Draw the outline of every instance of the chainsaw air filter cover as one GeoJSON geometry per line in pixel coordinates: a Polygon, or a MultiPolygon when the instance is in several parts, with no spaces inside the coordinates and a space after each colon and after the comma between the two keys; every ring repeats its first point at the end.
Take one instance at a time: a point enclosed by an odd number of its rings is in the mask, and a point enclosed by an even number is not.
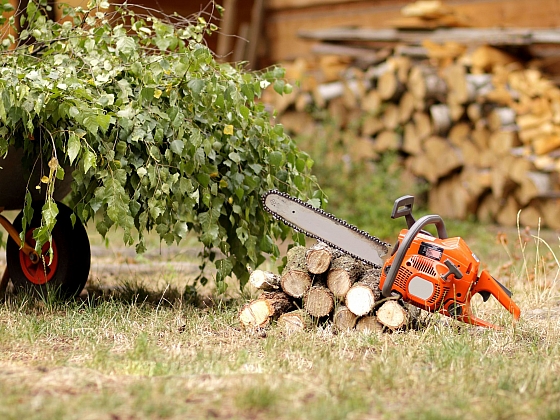
{"type": "MultiPolygon", "coordinates": [[[[461,302],[466,299],[471,285],[476,278],[479,267],[479,261],[460,237],[439,239],[423,233],[419,233],[411,244],[395,279],[392,290],[399,293],[404,300],[426,310],[433,311],[438,311],[451,302],[461,302]]],[[[380,286],[382,287],[395,254],[386,263],[383,272],[380,286]]],[[[408,230],[404,229],[399,236],[399,245],[408,231],[408,230]]]]}

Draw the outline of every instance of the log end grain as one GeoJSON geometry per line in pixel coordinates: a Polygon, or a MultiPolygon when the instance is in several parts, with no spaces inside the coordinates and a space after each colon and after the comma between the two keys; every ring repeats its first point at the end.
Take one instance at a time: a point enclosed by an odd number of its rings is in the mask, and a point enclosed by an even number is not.
{"type": "Polygon", "coordinates": [[[283,291],[289,295],[295,298],[300,298],[304,296],[311,286],[312,282],[311,278],[307,272],[296,270],[292,270],[288,271],[285,271],[281,278],[281,286],[283,291]]]}
{"type": "Polygon", "coordinates": [[[281,315],[278,319],[278,325],[288,334],[305,331],[312,327],[313,322],[311,318],[305,310],[300,309],[295,311],[285,313],[281,315]]]}
{"type": "Polygon", "coordinates": [[[304,306],[308,313],[313,316],[318,318],[328,316],[334,308],[334,295],[328,288],[319,285],[311,287],[305,298],[304,306]]]}
{"type": "Polygon", "coordinates": [[[333,324],[337,330],[341,331],[350,330],[354,328],[358,319],[358,317],[350,311],[347,307],[343,306],[339,306],[335,312],[333,316],[333,324]]]}
{"type": "Polygon", "coordinates": [[[390,300],[383,303],[377,311],[376,315],[379,322],[386,327],[392,330],[395,330],[407,325],[409,320],[409,316],[408,311],[395,300],[390,300]]]}
{"type": "Polygon", "coordinates": [[[359,318],[356,324],[356,330],[360,332],[368,334],[375,333],[383,331],[384,327],[378,320],[376,316],[369,315],[371,316],[364,316],[359,318]]]}
{"type": "Polygon", "coordinates": [[[348,292],[345,299],[345,302],[348,309],[358,316],[362,316],[367,314],[373,309],[375,302],[375,295],[373,290],[369,287],[367,285],[356,283],[348,292]]]}
{"type": "Polygon", "coordinates": [[[270,316],[270,308],[265,300],[256,300],[248,303],[242,307],[239,314],[239,318],[242,325],[247,328],[259,328],[267,326],[269,322],[270,316]]]}

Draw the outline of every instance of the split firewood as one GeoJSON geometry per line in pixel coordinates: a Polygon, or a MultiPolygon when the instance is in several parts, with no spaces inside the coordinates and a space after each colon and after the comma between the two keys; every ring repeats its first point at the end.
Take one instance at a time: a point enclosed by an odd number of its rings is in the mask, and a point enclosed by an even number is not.
{"type": "Polygon", "coordinates": [[[402,96],[399,102],[399,122],[402,124],[406,123],[410,120],[415,109],[415,102],[414,97],[410,91],[406,91],[402,96]]]}
{"type": "Polygon", "coordinates": [[[447,104],[437,104],[430,107],[430,113],[433,125],[433,132],[437,135],[445,135],[449,130],[451,128],[452,120],[449,107],[447,104]]]}
{"type": "Polygon", "coordinates": [[[362,316],[370,313],[380,296],[379,281],[380,275],[379,270],[371,270],[366,273],[359,282],[356,282],[350,289],[346,295],[345,300],[346,307],[356,315],[358,316],[362,316]]]}
{"type": "Polygon", "coordinates": [[[249,280],[250,284],[256,288],[262,290],[268,291],[277,290],[280,288],[281,277],[278,275],[268,271],[258,270],[254,270],[250,275],[249,280]]]}
{"type": "Polygon", "coordinates": [[[247,328],[261,328],[267,326],[272,318],[276,318],[283,313],[287,312],[293,308],[293,302],[288,295],[280,291],[275,292],[265,292],[257,299],[244,305],[239,312],[239,318],[242,325],[247,328]]]}
{"type": "Polygon", "coordinates": [[[308,330],[313,326],[313,321],[311,317],[308,312],[302,309],[299,309],[294,311],[283,313],[278,319],[277,324],[288,334],[296,332],[300,332],[308,330]]]}
{"type": "Polygon", "coordinates": [[[381,99],[388,101],[397,101],[400,97],[404,91],[404,85],[393,71],[388,71],[382,74],[378,80],[377,89],[380,95],[381,99]]]}
{"type": "Polygon", "coordinates": [[[281,286],[283,291],[294,298],[300,298],[304,296],[312,285],[312,279],[308,271],[305,258],[306,250],[305,246],[297,246],[290,249],[287,254],[287,262],[281,277],[281,286]]]}
{"type": "Polygon", "coordinates": [[[322,242],[318,242],[306,251],[306,262],[307,268],[311,274],[320,274],[324,273],[328,270],[330,265],[333,258],[334,253],[332,248],[326,244],[322,242]]]}
{"type": "Polygon", "coordinates": [[[364,316],[359,318],[356,324],[355,329],[363,333],[369,334],[377,332],[383,332],[384,326],[378,321],[377,317],[372,315],[367,315],[369,316],[364,316]]]}
{"type": "Polygon", "coordinates": [[[355,259],[347,255],[341,255],[333,260],[330,269],[327,274],[327,286],[337,299],[343,299],[346,295],[352,286],[364,273],[364,265],[355,259]]]}
{"type": "Polygon", "coordinates": [[[414,122],[407,122],[404,127],[403,141],[402,150],[407,153],[411,155],[417,155],[422,152],[421,139],[418,135],[416,129],[414,122]]]}
{"type": "Polygon", "coordinates": [[[379,308],[376,313],[377,319],[381,324],[391,330],[395,330],[404,327],[408,324],[409,320],[409,315],[408,311],[395,300],[388,300],[382,304],[379,308]]]}
{"type": "Polygon", "coordinates": [[[353,313],[345,306],[341,305],[335,311],[333,317],[333,324],[336,329],[340,331],[350,330],[354,328],[358,319],[358,317],[353,313]]]}
{"type": "Polygon", "coordinates": [[[333,293],[325,286],[321,284],[311,286],[304,299],[304,307],[309,314],[315,317],[319,318],[327,316],[334,310],[335,299],[333,293]]]}

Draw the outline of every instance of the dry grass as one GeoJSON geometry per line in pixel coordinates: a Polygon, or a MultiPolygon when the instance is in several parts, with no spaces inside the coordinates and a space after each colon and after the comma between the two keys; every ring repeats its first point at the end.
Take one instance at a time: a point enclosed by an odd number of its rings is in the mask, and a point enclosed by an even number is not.
{"type": "MultiPolygon", "coordinates": [[[[157,265],[157,270],[97,276],[88,298],[74,302],[31,302],[22,297],[11,297],[0,308],[0,419],[204,419],[208,418],[239,419],[462,419],[553,419],[560,418],[560,300],[558,292],[558,239],[553,236],[533,238],[531,231],[518,234],[485,233],[467,240],[491,270],[513,289],[523,317],[516,326],[509,325],[509,318],[498,305],[477,304],[478,315],[507,327],[504,331],[492,331],[459,324],[437,315],[428,315],[425,327],[418,331],[368,335],[357,333],[335,334],[328,328],[287,336],[274,325],[264,333],[244,332],[239,326],[236,313],[246,297],[232,292],[227,298],[210,294],[210,299],[194,300],[183,289],[193,272],[157,265]]],[[[184,257],[153,257],[158,264],[169,259],[196,264],[196,259],[177,249],[184,257]]]]}

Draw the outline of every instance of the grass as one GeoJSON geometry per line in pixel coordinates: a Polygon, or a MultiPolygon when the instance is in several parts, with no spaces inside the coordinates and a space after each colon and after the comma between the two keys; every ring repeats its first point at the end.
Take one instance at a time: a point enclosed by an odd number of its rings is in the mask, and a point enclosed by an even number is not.
{"type": "Polygon", "coordinates": [[[226,297],[210,295],[208,300],[187,300],[179,287],[186,279],[173,270],[152,283],[148,278],[125,276],[111,293],[90,293],[90,297],[72,302],[32,301],[20,296],[10,296],[0,308],[0,418],[7,419],[294,419],[554,419],[560,417],[560,300],[555,282],[559,267],[554,255],[559,241],[535,239],[527,232],[490,233],[487,226],[483,232],[471,231],[468,241],[488,267],[513,289],[523,312],[521,321],[514,328],[504,310],[493,304],[477,304],[478,315],[507,327],[502,332],[461,325],[437,315],[426,315],[426,326],[418,331],[367,335],[354,332],[335,334],[328,328],[287,336],[276,325],[259,334],[241,330],[237,320],[238,310],[251,291],[226,297]],[[172,282],[164,286],[162,278],[172,282]]]}

